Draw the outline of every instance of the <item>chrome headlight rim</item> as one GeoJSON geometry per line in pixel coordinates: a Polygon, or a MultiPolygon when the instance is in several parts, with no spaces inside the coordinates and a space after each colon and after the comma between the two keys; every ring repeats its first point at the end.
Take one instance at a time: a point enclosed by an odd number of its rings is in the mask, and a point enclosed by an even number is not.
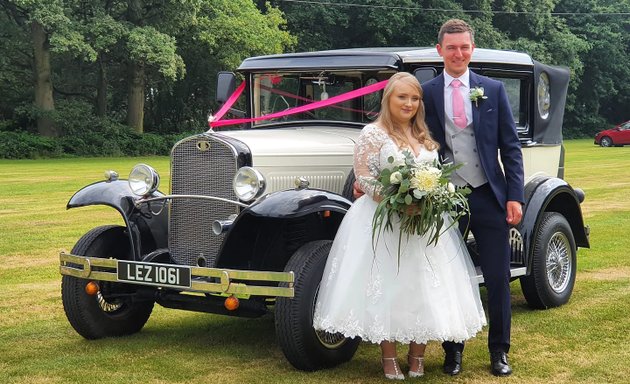
{"type": "Polygon", "coordinates": [[[159,175],[155,169],[148,165],[143,163],[139,163],[134,166],[131,171],[128,178],[129,187],[133,193],[139,196],[143,196],[150,195],[158,189],[160,180],[159,175]]]}
{"type": "Polygon", "coordinates": [[[254,201],[264,193],[266,186],[266,182],[264,176],[259,171],[252,167],[245,166],[240,168],[236,173],[233,180],[233,190],[239,200],[246,202],[254,201]]]}

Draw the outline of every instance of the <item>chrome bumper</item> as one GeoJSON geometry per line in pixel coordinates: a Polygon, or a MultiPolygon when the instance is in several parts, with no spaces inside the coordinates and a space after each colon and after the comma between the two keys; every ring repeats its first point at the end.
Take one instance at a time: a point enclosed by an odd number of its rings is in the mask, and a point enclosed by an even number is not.
{"type": "MultiPolygon", "coordinates": [[[[240,296],[247,296],[294,297],[294,272],[288,272],[235,270],[215,268],[191,267],[191,288],[177,288],[182,291],[198,292],[216,294],[232,294],[240,296]],[[259,285],[248,285],[234,280],[243,281],[243,280],[260,282],[287,283],[288,287],[283,287],[259,285]],[[220,282],[207,282],[207,278],[216,278],[220,282]]],[[[156,286],[153,284],[147,284],[143,282],[131,282],[127,280],[122,281],[118,280],[118,260],[74,255],[64,252],[60,252],[60,274],[99,281],[121,282],[128,284],[147,285],[156,286]]]]}

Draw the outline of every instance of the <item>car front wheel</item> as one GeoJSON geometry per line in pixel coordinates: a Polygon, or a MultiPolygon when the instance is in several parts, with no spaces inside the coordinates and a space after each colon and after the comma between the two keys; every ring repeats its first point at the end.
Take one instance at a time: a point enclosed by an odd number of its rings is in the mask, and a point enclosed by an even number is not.
{"type": "Polygon", "coordinates": [[[613,146],[613,142],[611,138],[606,136],[604,137],[602,137],[600,141],[600,146],[605,147],[609,147],[613,146]]]}
{"type": "MultiPolygon", "coordinates": [[[[62,279],[62,301],[67,318],[74,329],[82,336],[87,339],[97,339],[105,337],[129,335],[140,331],[150,316],[155,302],[149,299],[138,300],[135,296],[136,289],[132,285],[102,281],[98,282],[99,289],[96,295],[87,295],[85,288],[90,280],[64,275],[62,279]]],[[[111,225],[98,227],[88,232],[76,243],[71,253],[77,255],[104,258],[128,258],[131,253],[128,237],[124,233],[125,227],[111,225]]]]}
{"type": "Polygon", "coordinates": [[[520,278],[522,291],[530,307],[541,309],[560,306],[568,302],[574,286],[576,274],[576,247],[571,228],[565,217],[558,213],[552,212],[543,213],[542,220],[535,234],[532,264],[530,274],[520,278]]]}
{"type": "Polygon", "coordinates": [[[277,337],[281,348],[288,361],[297,369],[309,371],[332,367],[347,361],[352,358],[360,342],[361,338],[347,339],[341,334],[332,334],[321,331],[316,331],[313,327],[313,317],[318,290],[332,242],[328,240],[322,240],[308,243],[299,248],[293,255],[286,266],[285,271],[291,271],[295,273],[294,298],[278,298],[275,305],[275,321],[277,337]]]}

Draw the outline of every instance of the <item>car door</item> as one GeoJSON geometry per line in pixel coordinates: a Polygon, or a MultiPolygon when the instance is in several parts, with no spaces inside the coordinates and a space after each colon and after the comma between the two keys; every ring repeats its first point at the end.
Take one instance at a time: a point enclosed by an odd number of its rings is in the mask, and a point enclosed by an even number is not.
{"type": "Polygon", "coordinates": [[[625,145],[630,144],[630,121],[624,123],[619,126],[619,131],[615,134],[618,138],[614,140],[615,144],[625,145]]]}

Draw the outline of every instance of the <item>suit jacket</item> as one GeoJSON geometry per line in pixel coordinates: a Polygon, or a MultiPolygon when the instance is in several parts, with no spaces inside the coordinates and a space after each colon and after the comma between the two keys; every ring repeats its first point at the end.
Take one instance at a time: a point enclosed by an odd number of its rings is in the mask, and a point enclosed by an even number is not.
{"type": "MultiPolygon", "coordinates": [[[[505,207],[507,200],[519,201],[524,204],[524,182],[522,152],[508,98],[502,82],[470,72],[470,88],[483,87],[486,99],[479,99],[477,105],[472,102],[473,124],[477,149],[483,169],[493,192],[500,206],[505,207]],[[501,168],[498,154],[500,156],[505,172],[501,168]]],[[[440,144],[440,154],[443,159],[446,145],[445,136],[444,85],[444,77],[441,73],[439,76],[423,84],[423,98],[426,114],[426,122],[434,139],[440,144]]]]}

